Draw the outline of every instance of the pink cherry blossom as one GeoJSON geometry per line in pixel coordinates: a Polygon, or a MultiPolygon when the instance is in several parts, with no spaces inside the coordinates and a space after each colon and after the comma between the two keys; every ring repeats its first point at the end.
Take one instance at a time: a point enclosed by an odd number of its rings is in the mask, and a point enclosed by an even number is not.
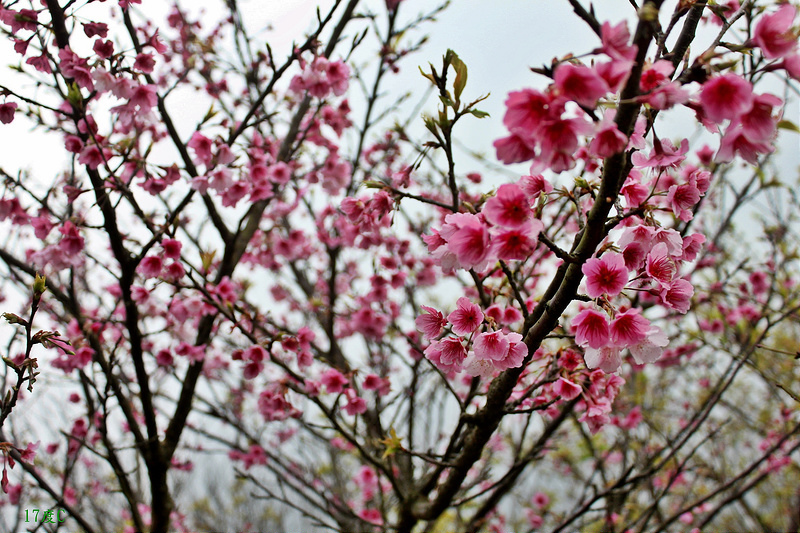
{"type": "Polygon", "coordinates": [[[496,158],[506,164],[510,164],[528,161],[536,157],[535,144],[529,140],[516,133],[513,133],[507,137],[495,140],[493,144],[496,150],[496,158]]]}
{"type": "Polygon", "coordinates": [[[365,400],[357,395],[353,389],[347,389],[346,393],[347,401],[346,405],[344,407],[345,412],[350,416],[354,416],[358,414],[363,414],[367,409],[367,405],[365,400]]]}
{"type": "Polygon", "coordinates": [[[610,334],[612,343],[618,346],[629,346],[643,341],[647,336],[650,326],[650,322],[645,318],[641,316],[639,309],[630,309],[616,315],[610,326],[610,334]]]}
{"type": "Polygon", "coordinates": [[[598,157],[603,159],[620,152],[624,150],[628,143],[628,139],[623,133],[619,131],[613,119],[613,113],[606,112],[602,121],[599,125],[596,133],[589,146],[590,153],[598,157]]]}
{"type": "Polygon", "coordinates": [[[623,248],[622,253],[626,267],[630,271],[635,271],[642,267],[645,261],[647,254],[645,247],[641,242],[634,241],[630,243],[623,248]]]}
{"type": "Polygon", "coordinates": [[[544,523],[544,519],[542,516],[532,509],[525,509],[525,512],[529,527],[533,530],[539,530],[544,523]]]}
{"type": "Polygon", "coordinates": [[[467,352],[460,339],[452,336],[448,336],[440,341],[433,341],[425,351],[425,356],[441,370],[444,372],[461,372],[463,363],[467,357],[467,352]]]}
{"type": "Polygon", "coordinates": [[[419,315],[415,321],[417,329],[422,332],[426,339],[432,340],[438,337],[447,323],[442,313],[434,308],[422,305],[421,307],[426,313],[419,315]]]}
{"type": "Polygon", "coordinates": [[[109,40],[95,39],[93,46],[93,51],[102,59],[107,59],[111,57],[114,53],[114,45],[113,41],[109,40]]]}
{"type": "Polygon", "coordinates": [[[592,298],[597,298],[604,294],[606,294],[611,297],[618,295],[628,282],[628,273],[623,256],[616,253],[605,253],[602,258],[593,258],[588,260],[582,267],[582,271],[586,278],[587,294],[592,298]]]}
{"type": "MultiPolygon", "coordinates": [[[[376,509],[364,509],[359,512],[359,518],[369,523],[373,524],[377,526],[383,526],[383,521],[382,516],[380,510],[376,509]]],[[[387,6],[390,10],[395,9],[399,4],[401,0],[386,0],[387,6]],[[393,7],[388,7],[391,5],[393,7]]]]}
{"type": "Polygon", "coordinates": [[[523,338],[521,334],[514,332],[506,334],[506,339],[508,343],[508,349],[504,357],[499,360],[493,360],[493,364],[498,370],[502,370],[510,368],[515,368],[521,366],[525,358],[528,354],[528,350],[527,345],[523,342],[523,338]]]}
{"type": "Polygon", "coordinates": [[[144,258],[139,264],[137,270],[144,278],[156,278],[160,276],[162,271],[163,265],[161,257],[156,255],[152,255],[144,258]]]}
{"type": "Polygon", "coordinates": [[[59,244],[59,248],[69,255],[77,255],[83,252],[85,243],[84,239],[80,234],[78,227],[68,220],[59,229],[59,231],[63,236],[59,244]]]}
{"type": "Polygon", "coordinates": [[[270,383],[259,395],[258,402],[258,409],[265,421],[269,422],[299,417],[302,413],[287,401],[285,388],[276,383],[270,383]]]}
{"type": "Polygon", "coordinates": [[[575,335],[575,340],[578,345],[587,345],[593,348],[599,348],[608,344],[610,339],[610,333],[609,326],[606,315],[593,309],[584,309],[571,321],[571,327],[575,335]]]}
{"type": "Polygon", "coordinates": [[[50,65],[50,59],[47,54],[41,54],[43,55],[30,57],[26,59],[26,64],[32,65],[37,71],[42,72],[48,74],[52,74],[52,69],[50,65]]]}
{"type": "Polygon", "coordinates": [[[611,93],[615,93],[619,92],[630,76],[633,61],[621,60],[614,60],[606,62],[600,62],[595,65],[596,72],[601,76],[608,86],[611,93]]]}
{"type": "Polygon", "coordinates": [[[682,86],[679,81],[673,81],[660,86],[654,89],[650,92],[637,98],[636,100],[658,110],[668,110],[676,105],[686,103],[690,97],[689,91],[682,86]]]}
{"type": "Polygon", "coordinates": [[[660,60],[653,63],[647,63],[644,68],[642,74],[639,84],[640,91],[644,93],[648,93],[665,84],[671,82],[671,77],[675,69],[671,62],[667,60],[660,60]]]}
{"type": "Polygon", "coordinates": [[[661,357],[664,347],[668,345],[669,339],[661,329],[656,326],[650,326],[643,340],[628,346],[630,352],[637,364],[653,363],[661,357]]]}
{"type": "Polygon", "coordinates": [[[473,303],[466,297],[460,297],[457,301],[457,309],[450,313],[447,318],[453,326],[452,328],[453,332],[462,335],[468,335],[477,329],[483,321],[484,315],[479,306],[473,303]]]}
{"type": "Polygon", "coordinates": [[[246,471],[256,465],[265,465],[267,462],[267,456],[265,450],[260,446],[256,444],[252,444],[249,448],[247,452],[243,452],[233,449],[228,452],[228,457],[233,460],[242,462],[246,471]]]}
{"type": "Polygon", "coordinates": [[[568,401],[573,399],[579,396],[582,390],[582,388],[574,382],[561,377],[553,384],[553,392],[559,397],[568,401]]]}
{"type": "Polygon", "coordinates": [[[632,170],[626,179],[620,192],[624,197],[628,207],[636,207],[642,204],[647,199],[650,194],[650,189],[641,183],[642,174],[637,170],[632,170]]]}
{"type": "Polygon", "coordinates": [[[0,105],[0,122],[4,124],[9,124],[13,121],[15,112],[18,106],[15,102],[6,102],[0,105]]]}
{"type": "Polygon", "coordinates": [[[680,257],[683,250],[683,241],[680,234],[675,229],[659,227],[654,230],[654,245],[661,242],[666,244],[668,253],[674,257],[680,257]]]}
{"type": "Polygon", "coordinates": [[[800,80],[800,53],[794,52],[785,57],[783,62],[783,66],[787,73],[792,78],[796,80],[800,80]]]}
{"type": "Polygon", "coordinates": [[[446,224],[442,228],[440,233],[447,241],[447,249],[455,254],[460,267],[467,269],[474,268],[481,271],[485,266],[491,250],[488,229],[478,216],[465,213],[448,214],[445,220],[446,224]]]}
{"type": "Polygon", "coordinates": [[[645,271],[647,275],[659,282],[662,285],[669,285],[673,279],[677,271],[676,263],[669,254],[665,243],[657,243],[647,255],[645,271]]]}
{"type": "Polygon", "coordinates": [[[161,246],[163,250],[163,254],[165,258],[170,259],[179,259],[182,247],[182,243],[178,240],[169,238],[166,238],[161,241],[161,246]]]}
{"type": "Polygon", "coordinates": [[[509,306],[504,310],[502,320],[501,318],[500,322],[507,325],[515,324],[523,319],[523,315],[521,311],[514,307],[509,306]]]}
{"type": "Polygon", "coordinates": [[[320,377],[320,383],[325,387],[327,392],[331,394],[340,394],[348,384],[346,377],[337,370],[329,367],[329,369],[325,370],[320,377]]]}
{"type": "Polygon", "coordinates": [[[15,34],[22,30],[36,31],[37,27],[38,12],[31,9],[21,9],[18,11],[14,11],[10,9],[0,8],[1,20],[8,25],[11,26],[11,33],[15,34]]]}
{"type": "Polygon", "coordinates": [[[186,272],[184,268],[179,262],[173,261],[166,265],[162,273],[162,277],[169,282],[174,283],[182,279],[186,272]]]}
{"type": "Polygon", "coordinates": [[[539,128],[538,135],[541,146],[541,152],[536,159],[544,166],[557,173],[573,168],[575,164],[575,154],[579,146],[579,135],[589,135],[593,130],[593,126],[582,118],[552,120],[545,123],[539,128]]]}
{"type": "Polygon", "coordinates": [[[154,85],[139,85],[134,88],[130,98],[130,103],[135,106],[137,106],[142,113],[147,113],[154,107],[156,107],[158,102],[158,96],[154,85]]]}
{"type": "Polygon", "coordinates": [[[657,170],[661,170],[669,168],[674,168],[680,165],[685,159],[685,155],[688,151],[689,147],[688,139],[684,138],[677,148],[669,139],[661,139],[655,143],[653,150],[647,158],[641,152],[635,152],[632,156],[632,161],[637,167],[646,168],[653,168],[657,170]]]}
{"type": "Polygon", "coordinates": [[[479,357],[473,353],[464,361],[463,369],[467,374],[474,377],[491,378],[496,371],[496,369],[492,361],[479,357]]]}
{"type": "Polygon", "coordinates": [[[602,47],[600,51],[606,54],[613,59],[624,61],[631,61],[635,59],[637,51],[636,47],[629,44],[631,36],[626,21],[623,21],[613,26],[607,21],[602,24],[601,33],[602,47]]]}
{"type": "Polygon", "coordinates": [[[694,261],[702,246],[706,239],[705,236],[699,233],[696,233],[683,238],[683,251],[680,259],[684,261],[694,261]]]}
{"type": "Polygon", "coordinates": [[[211,150],[212,146],[212,141],[198,131],[195,131],[187,144],[187,146],[195,152],[196,161],[207,166],[211,163],[212,156],[211,150]]]}
{"type": "Polygon", "coordinates": [[[65,138],[65,149],[70,152],[76,154],[81,152],[84,146],[84,142],[78,136],[72,135],[67,135],[65,138]]]}
{"type": "Polygon", "coordinates": [[[581,65],[575,65],[571,63],[561,63],[556,70],[554,77],[555,86],[563,96],[588,108],[594,108],[598,100],[609,92],[609,88],[605,81],[593,68],[581,65]]]}
{"type": "Polygon", "coordinates": [[[752,108],[748,112],[741,115],[739,119],[744,133],[749,139],[756,141],[771,141],[775,135],[778,119],[772,113],[774,108],[781,106],[783,102],[780,98],[770,94],[760,94],[754,96],[752,108]]]}
{"type": "Polygon", "coordinates": [[[590,348],[586,348],[584,355],[584,359],[588,369],[599,369],[606,373],[612,373],[617,371],[621,365],[622,361],[619,348],[614,346],[605,346],[598,349],[590,348]]]}
{"type": "Polygon", "coordinates": [[[540,174],[530,175],[522,176],[518,182],[519,187],[523,191],[530,201],[535,201],[542,193],[547,194],[553,190],[553,185],[540,174]]]}
{"type": "Polygon", "coordinates": [[[31,225],[34,229],[34,233],[36,237],[43,240],[47,237],[54,226],[54,223],[50,219],[47,212],[44,210],[40,210],[40,215],[36,217],[32,217],[30,220],[31,225]]]}
{"type": "Polygon", "coordinates": [[[174,366],[174,359],[170,351],[166,349],[160,349],[156,354],[155,360],[158,365],[162,367],[168,368],[174,366]]]}
{"type": "Polygon", "coordinates": [[[647,104],[652,108],[661,110],[668,109],[677,104],[685,103],[689,98],[689,93],[679,82],[670,80],[675,68],[669,60],[661,60],[646,65],[640,80],[640,90],[643,94],[635,100],[647,104]]]}
{"type": "Polygon", "coordinates": [[[152,54],[148,53],[141,53],[136,56],[133,67],[136,70],[146,74],[149,74],[153,72],[155,65],[155,60],[152,54]]]}
{"type": "Polygon", "coordinates": [[[674,280],[668,285],[661,288],[659,295],[663,304],[668,307],[677,311],[683,315],[689,310],[691,298],[694,292],[692,285],[688,281],[679,278],[674,280]]]}
{"type": "Polygon", "coordinates": [[[700,102],[706,117],[710,120],[718,124],[727,119],[735,119],[750,109],[753,101],[752,84],[736,74],[725,74],[710,79],[703,86],[700,96],[700,102]]]}
{"type": "Polygon", "coordinates": [[[759,155],[773,152],[775,148],[771,143],[764,141],[756,140],[749,136],[741,124],[733,124],[726,131],[722,138],[719,149],[714,159],[716,163],[724,163],[732,161],[737,154],[746,161],[752,164],[757,164],[759,155]]]}
{"type": "Polygon", "coordinates": [[[487,220],[493,224],[510,228],[517,228],[522,226],[531,218],[533,214],[528,204],[528,200],[526,196],[517,184],[503,184],[498,189],[496,195],[488,200],[484,206],[482,211],[487,220]]]}
{"type": "Polygon", "coordinates": [[[764,271],[755,271],[750,274],[748,278],[753,289],[753,294],[763,294],[769,289],[770,285],[769,279],[767,275],[764,271]]]}
{"type": "Polygon", "coordinates": [[[391,391],[391,382],[389,378],[382,378],[375,374],[368,374],[364,379],[362,384],[363,390],[372,390],[376,391],[376,394],[380,396],[387,396],[391,391]]]}
{"type": "Polygon", "coordinates": [[[178,345],[174,350],[176,354],[185,357],[194,362],[199,362],[204,360],[206,355],[206,349],[205,345],[195,345],[182,341],[178,345]]]}
{"type": "Polygon", "coordinates": [[[33,464],[34,459],[36,459],[36,452],[39,448],[40,441],[37,440],[36,442],[29,442],[24,450],[19,450],[19,458],[28,463],[33,464]]]}
{"type": "Polygon", "coordinates": [[[523,89],[523,90],[510,92],[506,101],[506,112],[503,119],[504,124],[512,133],[519,130],[528,135],[532,135],[543,121],[559,117],[563,108],[563,104],[553,101],[551,96],[532,89],[523,89]]]}
{"type": "Polygon", "coordinates": [[[792,30],[792,25],[796,12],[795,7],[788,3],[783,5],[773,13],[764,15],[760,17],[753,34],[753,42],[762,50],[764,57],[771,59],[783,57],[797,48],[797,36],[792,30]]]}
{"type": "Polygon", "coordinates": [[[614,417],[614,423],[619,425],[619,427],[623,429],[630,430],[635,428],[642,422],[643,418],[640,406],[636,406],[626,415],[624,419],[620,420],[616,417],[614,417]]]}
{"type": "Polygon", "coordinates": [[[85,147],[81,152],[78,161],[81,164],[87,165],[91,169],[95,169],[104,164],[110,156],[110,152],[106,150],[102,150],[96,145],[93,144],[85,147]]]}
{"type": "Polygon", "coordinates": [[[493,253],[498,259],[505,260],[524,260],[531,256],[538,244],[538,237],[543,228],[543,223],[539,220],[530,220],[529,222],[519,227],[510,229],[500,228],[492,228],[491,233],[493,245],[493,253]]]}
{"type": "Polygon", "coordinates": [[[694,183],[687,183],[679,185],[672,185],[669,189],[667,199],[667,203],[671,205],[674,214],[681,220],[685,222],[693,219],[693,214],[691,210],[699,201],[701,197],[701,193],[694,183]]]}
{"type": "Polygon", "coordinates": [[[509,347],[509,342],[505,335],[500,331],[491,331],[481,333],[477,336],[473,345],[473,350],[477,358],[493,361],[500,361],[504,359],[508,353],[509,347]]]}

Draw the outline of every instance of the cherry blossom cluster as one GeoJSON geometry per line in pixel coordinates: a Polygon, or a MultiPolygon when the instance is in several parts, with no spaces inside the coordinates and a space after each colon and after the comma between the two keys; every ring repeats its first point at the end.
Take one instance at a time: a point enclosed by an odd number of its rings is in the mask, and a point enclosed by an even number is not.
{"type": "Polygon", "coordinates": [[[337,96],[343,95],[347,89],[350,75],[350,69],[343,61],[330,61],[323,56],[318,56],[305,66],[304,72],[293,77],[290,86],[290,91],[299,94],[306,94],[321,99],[325,98],[331,93],[337,96]]]}
{"type": "Polygon", "coordinates": [[[616,371],[621,363],[620,351],[627,347],[637,364],[652,363],[659,358],[668,341],[663,331],[643,317],[638,309],[615,309],[611,303],[629,285],[657,300],[659,304],[670,310],[686,314],[694,291],[690,282],[679,276],[679,268],[686,261],[693,261],[705,239],[700,233],[682,237],[677,231],[640,224],[626,228],[617,243],[622,253],[608,252],[598,258],[589,259],[581,268],[586,278],[586,293],[590,298],[597,299],[603,304],[601,308],[586,307],[571,322],[577,344],[586,347],[586,362],[589,368],[600,368],[608,372],[616,371]],[[630,282],[630,272],[636,273],[635,283],[630,282]]]}
{"type": "MultiPolygon", "coordinates": [[[[490,317],[486,317],[480,307],[464,296],[457,300],[457,308],[445,318],[441,312],[432,307],[422,306],[425,312],[416,318],[417,327],[430,342],[424,353],[426,357],[442,371],[448,374],[453,374],[463,371],[472,376],[490,377],[497,371],[520,366],[528,351],[521,334],[489,328],[480,332],[476,331],[484,324],[485,317],[489,319],[493,325],[499,323],[490,317]],[[447,327],[454,335],[441,336],[447,327]]],[[[509,318],[514,322],[519,317],[515,316],[509,318]]]]}
{"type": "MultiPolygon", "coordinates": [[[[536,396],[525,398],[521,403],[521,408],[542,410],[543,414],[552,418],[557,416],[564,403],[575,400],[575,411],[580,414],[579,421],[586,422],[590,430],[594,434],[613,421],[612,407],[616,398],[625,382],[624,378],[615,373],[608,373],[599,368],[587,369],[582,354],[570,346],[553,352],[541,348],[532,355],[532,364],[529,368],[531,376],[539,376],[534,366],[555,371],[544,383],[536,396]]],[[[525,388],[520,388],[516,395],[522,395],[525,388]]]]}
{"type": "Polygon", "coordinates": [[[538,237],[544,226],[541,220],[534,217],[533,205],[541,193],[552,190],[552,186],[540,175],[522,177],[517,183],[500,185],[495,196],[487,200],[480,214],[464,213],[453,213],[446,215],[442,229],[433,229],[431,235],[422,235],[429,251],[445,272],[459,268],[483,271],[498,260],[526,260],[538,245],[538,237]]]}
{"type": "MultiPolygon", "coordinates": [[[[442,226],[423,237],[433,257],[446,273],[461,268],[484,273],[499,260],[524,260],[532,255],[545,224],[534,216],[533,206],[539,195],[552,192],[552,186],[538,171],[549,169],[556,173],[572,169],[583,158],[587,172],[598,169],[597,161],[631,148],[633,166],[620,192],[630,210],[667,208],[681,221],[692,221],[694,209],[710,186],[711,172],[684,163],[689,144],[685,138],[677,147],[671,141],[655,137],[650,155],[644,155],[646,122],[640,117],[630,139],[616,128],[613,109],[605,112],[602,120],[588,121],[599,102],[612,99],[624,85],[637,54],[625,22],[616,25],[602,24],[602,46],[593,52],[607,57],[589,66],[573,62],[558,63],[553,71],[553,81],[545,92],[529,89],[510,93],[504,123],[512,135],[496,142],[498,159],[506,163],[533,161],[531,172],[517,183],[501,185],[478,213],[461,212],[445,215],[442,226]]],[[[591,258],[582,267],[587,295],[599,304],[582,309],[570,324],[577,343],[585,348],[586,366],[614,373],[621,365],[621,350],[628,349],[637,365],[657,361],[668,342],[666,335],[635,309],[614,306],[613,302],[626,288],[641,292],[644,300],[653,299],[669,310],[686,314],[694,291],[690,281],[678,275],[682,263],[694,260],[705,239],[700,233],[682,237],[677,231],[663,228],[654,217],[631,216],[624,221],[625,229],[613,245],[619,250],[591,258]]],[[[694,110],[701,122],[714,133],[726,124],[715,162],[729,162],[736,154],[753,164],[759,155],[771,152],[779,117],[775,112],[783,102],[771,94],[754,94],[752,83],[733,73],[709,76],[694,98],[682,81],[671,79],[676,69],[670,61],[662,60],[644,65],[637,101],[654,110],[665,110],[682,103],[694,110]]],[[[427,314],[418,318],[418,325],[432,342],[425,354],[441,369],[482,375],[521,364],[509,349],[520,341],[500,332],[482,331],[473,342],[473,353],[467,361],[467,345],[458,337],[437,338],[446,323],[438,311],[426,307],[427,314]],[[479,373],[474,361],[494,361],[479,373]]],[[[797,10],[788,4],[761,18],[750,43],[761,48],[768,59],[785,59],[781,65],[792,76],[798,41],[791,28],[797,10]]],[[[697,153],[702,163],[711,164],[713,153],[707,147],[697,153]]]]}
{"type": "MultiPolygon", "coordinates": [[[[605,158],[629,147],[640,148],[634,137],[626,139],[613,122],[614,111],[607,111],[601,121],[591,122],[587,118],[600,102],[614,96],[626,82],[637,51],[629,45],[630,37],[626,22],[613,26],[605,22],[602,27],[602,46],[595,51],[610,59],[596,62],[591,66],[566,62],[556,65],[552,83],[545,92],[529,89],[510,93],[503,121],[511,134],[495,142],[498,158],[506,164],[533,160],[532,173],[548,168],[557,173],[572,169],[579,158],[605,158]],[[581,137],[587,138],[587,147],[581,147],[581,137]]],[[[711,76],[703,83],[697,99],[677,80],[671,80],[675,70],[672,62],[662,59],[645,66],[639,84],[640,95],[636,100],[656,110],[665,110],[681,103],[694,110],[700,122],[713,132],[717,132],[721,124],[728,122],[716,158],[717,162],[730,162],[736,154],[752,164],[760,154],[771,153],[778,119],[773,113],[783,102],[772,94],[754,94],[752,83],[733,73],[711,76]]],[[[800,56],[797,51],[797,37],[791,28],[797,9],[786,3],[774,13],[763,16],[757,24],[751,44],[760,47],[766,58],[779,60],[769,68],[783,68],[793,78],[800,79],[800,56]]]]}

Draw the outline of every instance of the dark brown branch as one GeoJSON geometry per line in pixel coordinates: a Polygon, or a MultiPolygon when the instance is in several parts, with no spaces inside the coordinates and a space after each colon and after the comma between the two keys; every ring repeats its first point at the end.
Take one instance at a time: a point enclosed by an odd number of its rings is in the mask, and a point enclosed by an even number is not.
{"type": "MultiPolygon", "coordinates": [[[[536,321],[525,333],[525,341],[529,354],[520,367],[506,370],[491,383],[484,406],[476,415],[477,423],[469,428],[461,453],[454,461],[456,465],[437,489],[436,497],[431,501],[405,502],[397,528],[399,533],[409,533],[419,520],[435,520],[444,512],[460,489],[472,465],[479,460],[484,447],[497,428],[503,415],[506,402],[533,353],[540,347],[542,341],[556,326],[563,312],[574,299],[583,276],[581,269],[582,264],[591,257],[604,237],[605,222],[629,170],[628,154],[620,153],[605,159],[599,194],[590,212],[575,253],[578,262],[569,264],[563,272],[563,278],[558,275],[547,291],[555,290],[555,294],[549,302],[544,300],[536,307],[540,317],[531,319],[536,321]]],[[[631,74],[622,92],[620,105],[615,119],[618,129],[626,135],[631,135],[640,107],[635,100],[639,93],[638,87],[648,48],[654,36],[657,16],[662,0],[650,0],[642,7],[634,41],[638,51],[631,74]]],[[[428,494],[420,494],[419,499],[423,500],[428,494]]]]}
{"type": "Polygon", "coordinates": [[[592,30],[598,37],[602,36],[601,26],[596,17],[582,6],[578,0],[568,0],[574,11],[592,30]]]}
{"type": "MultiPolygon", "coordinates": [[[[171,458],[180,440],[180,436],[184,428],[190,411],[195,389],[204,365],[200,362],[191,364],[184,378],[180,396],[173,415],[165,432],[164,453],[167,460],[171,458]]],[[[217,276],[217,282],[233,273],[252,237],[260,226],[263,214],[268,204],[266,199],[252,205],[245,217],[246,221],[245,226],[234,234],[232,241],[227,243],[217,276]]],[[[310,104],[310,97],[305,97],[294,117],[289,130],[279,150],[278,160],[286,161],[293,152],[293,145],[299,132],[300,125],[310,104]]],[[[326,57],[332,54],[335,43],[352,17],[359,0],[350,0],[335,30],[326,51],[326,57]]],[[[212,334],[214,317],[205,316],[199,326],[196,344],[205,344],[212,334]]]]}

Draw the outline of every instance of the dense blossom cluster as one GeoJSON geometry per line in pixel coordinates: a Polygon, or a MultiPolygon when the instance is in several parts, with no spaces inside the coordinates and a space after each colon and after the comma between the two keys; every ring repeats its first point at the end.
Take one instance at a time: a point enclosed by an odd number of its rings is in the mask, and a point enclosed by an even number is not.
{"type": "MultiPolygon", "coordinates": [[[[665,207],[684,223],[693,219],[693,211],[710,186],[711,172],[685,162],[689,142],[684,138],[676,148],[669,140],[654,138],[651,154],[645,156],[642,118],[629,138],[616,128],[613,109],[605,112],[603,120],[591,122],[591,113],[603,99],[612,102],[626,82],[635,60],[636,48],[629,46],[630,34],[626,23],[602,25],[603,46],[595,51],[608,57],[589,66],[567,61],[556,65],[552,84],[543,92],[528,88],[509,94],[503,121],[512,135],[495,142],[498,158],[507,164],[533,160],[532,174],[548,168],[557,174],[574,168],[582,158],[587,171],[600,169],[600,161],[631,147],[633,166],[620,192],[630,209],[640,212],[665,207]]],[[[604,248],[613,245],[620,250],[587,260],[582,267],[587,295],[603,304],[598,308],[585,308],[571,321],[576,343],[586,348],[586,366],[614,373],[621,365],[620,350],[628,348],[637,365],[657,361],[668,341],[664,332],[644,317],[639,309],[615,308],[612,302],[628,288],[653,295],[664,308],[686,314],[694,291],[690,281],[679,276],[680,265],[695,259],[706,237],[699,233],[683,237],[675,230],[662,228],[657,219],[637,216],[625,217],[627,226],[617,241],[608,241],[604,248]]],[[[772,152],[782,99],[770,94],[754,94],[752,83],[734,73],[709,76],[695,94],[672,78],[675,68],[670,61],[660,60],[645,66],[639,84],[639,101],[656,110],[665,110],[681,103],[695,110],[698,119],[710,132],[720,132],[720,126],[726,124],[714,161],[729,162],[737,155],[754,164],[759,155],[772,152]]],[[[435,259],[445,271],[461,268],[485,273],[497,260],[524,261],[531,257],[544,226],[532,211],[539,195],[551,193],[554,186],[540,174],[522,177],[519,183],[501,185],[478,213],[446,214],[442,227],[423,237],[435,259]]],[[[786,4],[776,12],[761,18],[752,41],[770,59],[787,58],[783,65],[791,76],[798,77],[792,66],[798,57],[797,40],[790,30],[796,9],[786,4]]],[[[521,365],[524,358],[511,355],[516,342],[502,338],[502,334],[488,330],[477,335],[470,361],[492,361],[495,370],[521,365]],[[485,337],[493,339],[494,352],[487,353],[485,337]]],[[[433,342],[425,353],[443,371],[460,371],[468,352],[459,338],[451,337],[433,342]]],[[[491,375],[492,365],[479,367],[471,362],[464,367],[473,375],[491,375]]],[[[697,155],[702,163],[711,164],[702,149],[697,155]]],[[[592,208],[589,199],[584,210],[592,208]]]]}

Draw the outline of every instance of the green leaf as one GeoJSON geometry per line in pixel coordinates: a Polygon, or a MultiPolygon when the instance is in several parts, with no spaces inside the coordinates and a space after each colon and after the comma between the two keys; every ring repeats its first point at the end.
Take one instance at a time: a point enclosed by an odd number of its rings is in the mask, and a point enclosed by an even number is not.
{"type": "Polygon", "coordinates": [[[386,184],[380,181],[374,180],[366,180],[362,182],[363,186],[369,189],[384,189],[386,186],[386,184]]]}
{"type": "Polygon", "coordinates": [[[46,291],[46,280],[45,276],[40,276],[38,272],[36,272],[34,281],[33,285],[33,289],[34,293],[40,296],[46,291]]]}
{"type": "Polygon", "coordinates": [[[476,109],[473,109],[469,111],[471,114],[480,119],[480,118],[484,118],[489,116],[491,115],[487,112],[476,109]]]}
{"type": "Polygon", "coordinates": [[[446,109],[444,110],[439,110],[438,114],[439,116],[437,124],[442,128],[446,128],[450,125],[449,118],[448,120],[446,109]]]}
{"type": "Polygon", "coordinates": [[[201,124],[204,124],[210,120],[215,116],[217,115],[217,111],[214,108],[214,104],[212,103],[203,119],[202,118],[201,124]]]}
{"type": "Polygon", "coordinates": [[[384,445],[385,449],[382,458],[385,459],[394,455],[399,451],[403,450],[402,445],[402,440],[398,437],[394,428],[390,428],[389,435],[385,438],[379,441],[379,443],[384,445]]]}
{"type": "Polygon", "coordinates": [[[800,133],[800,128],[795,124],[791,121],[785,119],[778,122],[777,127],[781,129],[784,129],[800,133]]]}
{"type": "Polygon", "coordinates": [[[83,97],[80,89],[78,85],[74,82],[70,82],[68,86],[67,99],[70,104],[76,109],[81,109],[83,105],[83,97]]]}
{"type": "Polygon", "coordinates": [[[216,250],[205,252],[200,253],[203,271],[208,272],[212,266],[214,258],[216,254],[216,250]]]}
{"type": "Polygon", "coordinates": [[[575,185],[578,187],[589,190],[590,188],[588,181],[584,178],[580,177],[576,177],[575,180],[575,185]]]}
{"type": "Polygon", "coordinates": [[[437,74],[433,65],[429,63],[429,64],[431,68],[431,74],[427,74],[423,71],[421,67],[418,67],[422,76],[429,80],[434,86],[438,86],[437,79],[438,78],[437,74]]]}
{"type": "Polygon", "coordinates": [[[453,50],[448,50],[447,54],[450,58],[450,63],[456,71],[456,77],[454,83],[455,100],[456,104],[460,103],[460,97],[467,82],[468,74],[466,65],[453,50]]]}
{"type": "Polygon", "coordinates": [[[426,127],[434,136],[437,136],[438,132],[434,118],[428,115],[423,115],[423,120],[426,127]]]}

